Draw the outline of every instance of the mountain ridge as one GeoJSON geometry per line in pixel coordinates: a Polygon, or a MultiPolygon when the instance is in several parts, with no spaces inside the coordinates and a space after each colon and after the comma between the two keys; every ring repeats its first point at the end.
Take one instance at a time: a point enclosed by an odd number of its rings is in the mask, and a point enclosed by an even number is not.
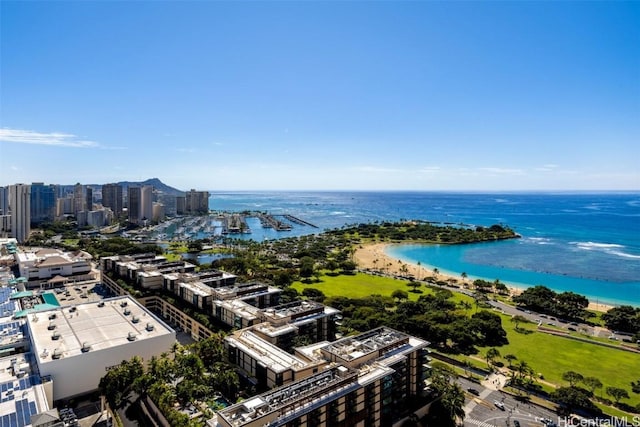
{"type": "MultiPolygon", "coordinates": [[[[184,196],[185,192],[181,190],[175,188],[164,183],[163,183],[159,178],[155,177],[154,178],[150,178],[144,181],[120,181],[116,184],[123,186],[123,191],[125,194],[130,186],[143,186],[148,185],[152,186],[157,190],[161,191],[166,194],[178,196],[184,196]]],[[[97,190],[101,191],[102,184],[86,184],[86,186],[91,187],[97,190]]],[[[63,185],[62,187],[67,191],[72,191],[75,185],[63,185]]]]}

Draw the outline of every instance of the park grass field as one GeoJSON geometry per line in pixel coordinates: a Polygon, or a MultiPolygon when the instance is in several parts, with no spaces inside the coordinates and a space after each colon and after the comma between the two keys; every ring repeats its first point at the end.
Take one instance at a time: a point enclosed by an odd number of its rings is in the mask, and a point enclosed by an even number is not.
{"type": "MultiPolygon", "coordinates": [[[[558,386],[568,386],[567,382],[562,379],[562,373],[569,371],[575,371],[586,377],[597,377],[603,384],[603,388],[595,391],[598,396],[608,397],[605,392],[607,386],[612,386],[626,389],[630,395],[630,399],[622,401],[634,406],[640,403],[640,396],[631,392],[630,381],[636,381],[640,370],[640,354],[551,335],[536,331],[536,325],[532,324],[520,325],[520,329],[524,329],[530,333],[517,332],[508,315],[500,315],[503,319],[503,326],[507,333],[509,344],[498,348],[502,356],[513,353],[519,360],[525,360],[535,372],[543,374],[545,380],[558,386]]],[[[487,348],[481,348],[481,355],[486,354],[487,348]]]]}
{"type": "MultiPolygon", "coordinates": [[[[410,300],[416,300],[422,295],[433,293],[432,289],[423,285],[418,288],[418,292],[412,292],[411,288],[407,286],[408,281],[384,276],[379,276],[362,273],[357,273],[353,275],[340,275],[336,276],[322,275],[319,282],[305,283],[298,281],[290,285],[299,292],[307,288],[314,288],[322,291],[327,297],[334,296],[344,296],[350,298],[361,298],[376,294],[385,296],[389,296],[396,290],[402,290],[407,292],[410,300]]],[[[473,305],[474,301],[471,297],[458,293],[454,293],[452,300],[457,303],[464,301],[473,305]]]]}
{"type": "MultiPolygon", "coordinates": [[[[537,374],[542,374],[545,380],[558,386],[568,385],[562,379],[562,374],[567,371],[575,371],[586,377],[597,377],[603,384],[603,388],[595,391],[598,396],[608,397],[605,392],[607,386],[620,387],[628,391],[630,398],[622,401],[634,406],[640,403],[640,395],[631,393],[630,381],[639,380],[640,364],[640,355],[634,353],[538,332],[535,324],[521,324],[520,328],[531,333],[517,332],[508,315],[501,314],[503,327],[507,333],[509,344],[498,348],[501,355],[513,354],[520,360],[525,360],[537,374]]],[[[409,300],[416,300],[419,296],[433,291],[423,285],[419,288],[423,293],[413,293],[407,285],[407,281],[381,276],[375,276],[361,273],[355,275],[321,276],[320,282],[308,283],[296,282],[291,286],[300,292],[307,287],[321,290],[327,297],[336,296],[345,296],[351,298],[360,298],[376,294],[390,296],[393,291],[400,289],[408,292],[409,300]]],[[[474,299],[455,291],[453,300],[457,302],[464,301],[474,306],[474,299]]],[[[487,348],[481,348],[477,357],[484,358],[487,348]]],[[[475,307],[467,310],[471,314],[475,311],[475,307]]]]}

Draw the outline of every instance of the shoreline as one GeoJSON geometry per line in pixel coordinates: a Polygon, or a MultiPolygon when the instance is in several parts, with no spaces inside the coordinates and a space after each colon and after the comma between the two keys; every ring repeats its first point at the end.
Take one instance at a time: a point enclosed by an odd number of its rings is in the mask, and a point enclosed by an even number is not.
{"type": "MultiPolygon", "coordinates": [[[[438,266],[426,265],[419,265],[415,263],[392,257],[385,252],[388,247],[396,245],[405,245],[402,243],[367,243],[359,245],[354,254],[354,259],[360,269],[379,270],[386,270],[389,274],[398,275],[412,275],[418,280],[423,280],[427,277],[431,276],[435,276],[437,280],[454,281],[458,284],[463,283],[471,284],[475,278],[468,277],[464,279],[459,275],[455,275],[450,272],[443,272],[438,270],[436,275],[433,270],[438,266]]],[[[588,310],[605,312],[616,306],[611,304],[589,302],[588,310]]],[[[523,292],[524,288],[505,283],[508,287],[510,296],[516,296],[523,292]]]]}

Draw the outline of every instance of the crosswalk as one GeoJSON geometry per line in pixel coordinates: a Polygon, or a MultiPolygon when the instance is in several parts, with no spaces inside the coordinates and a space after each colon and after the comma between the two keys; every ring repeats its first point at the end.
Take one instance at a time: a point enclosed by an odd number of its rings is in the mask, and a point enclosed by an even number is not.
{"type": "Polygon", "coordinates": [[[496,427],[495,424],[491,424],[483,421],[473,419],[465,418],[464,420],[465,426],[470,425],[468,424],[480,427],[496,427]]]}

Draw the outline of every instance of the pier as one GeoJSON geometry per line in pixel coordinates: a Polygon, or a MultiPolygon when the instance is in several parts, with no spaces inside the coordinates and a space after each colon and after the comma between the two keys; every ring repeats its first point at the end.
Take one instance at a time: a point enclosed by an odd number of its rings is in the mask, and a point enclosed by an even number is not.
{"type": "Polygon", "coordinates": [[[251,231],[247,224],[244,216],[240,214],[233,214],[229,215],[225,215],[223,223],[223,229],[222,233],[225,234],[229,233],[233,234],[242,233],[251,233],[251,231]]]}
{"type": "Polygon", "coordinates": [[[272,216],[268,214],[259,214],[258,217],[261,223],[264,228],[273,228],[277,231],[288,231],[292,229],[291,225],[284,223],[276,219],[272,216]]]}
{"type": "Polygon", "coordinates": [[[283,217],[292,222],[296,224],[301,225],[309,226],[314,228],[318,228],[317,226],[294,216],[289,214],[283,214],[283,217]]]}

